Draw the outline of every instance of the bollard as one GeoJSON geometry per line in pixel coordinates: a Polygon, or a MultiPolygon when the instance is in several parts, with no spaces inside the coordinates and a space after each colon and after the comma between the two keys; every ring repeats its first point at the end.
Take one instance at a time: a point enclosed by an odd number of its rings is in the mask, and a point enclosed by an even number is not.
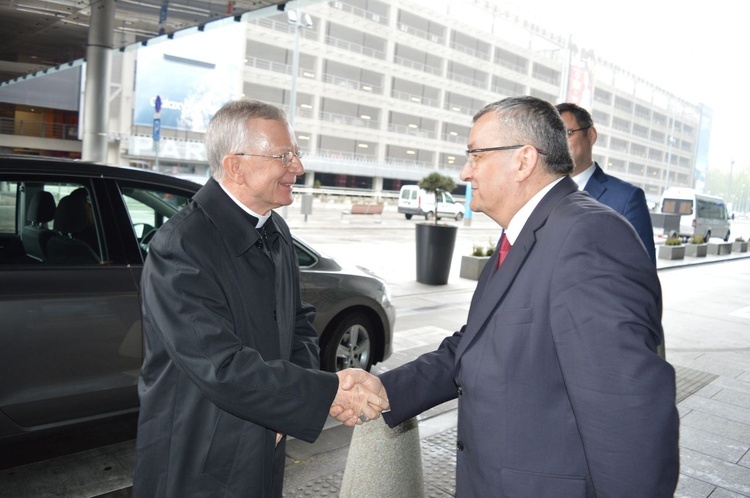
{"type": "Polygon", "coordinates": [[[416,418],[411,418],[392,430],[381,419],[355,427],[350,445],[340,493],[340,498],[423,498],[424,492],[421,452],[418,425],[416,418]]]}

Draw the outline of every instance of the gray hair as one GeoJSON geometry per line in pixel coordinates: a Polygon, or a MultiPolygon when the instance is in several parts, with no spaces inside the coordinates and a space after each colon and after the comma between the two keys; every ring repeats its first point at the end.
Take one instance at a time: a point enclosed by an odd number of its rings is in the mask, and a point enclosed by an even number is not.
{"type": "Polygon", "coordinates": [[[570,174],[574,167],[569,148],[565,126],[555,106],[548,102],[538,98],[529,96],[507,98],[487,105],[476,114],[473,119],[474,123],[486,114],[491,113],[498,122],[502,124],[506,134],[505,138],[516,144],[531,145],[540,150],[546,152],[546,155],[540,155],[541,161],[548,173],[563,175],[570,174]]]}
{"type": "Polygon", "coordinates": [[[215,180],[221,180],[225,174],[221,164],[225,155],[242,152],[253,143],[252,131],[247,128],[248,121],[255,119],[267,119],[287,122],[286,114],[283,110],[273,105],[254,100],[235,100],[227,103],[215,114],[209,123],[205,137],[206,152],[211,174],[215,180]]]}

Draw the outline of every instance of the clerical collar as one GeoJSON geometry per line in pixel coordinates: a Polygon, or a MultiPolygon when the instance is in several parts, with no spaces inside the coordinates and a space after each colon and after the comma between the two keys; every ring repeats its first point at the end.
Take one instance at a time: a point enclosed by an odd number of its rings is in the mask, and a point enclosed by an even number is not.
{"type": "Polygon", "coordinates": [[[221,182],[217,182],[224,192],[244,211],[249,214],[254,218],[258,220],[255,228],[260,229],[266,222],[271,216],[273,210],[269,210],[266,215],[262,215],[258,214],[246,206],[241,202],[227,190],[221,182]]]}

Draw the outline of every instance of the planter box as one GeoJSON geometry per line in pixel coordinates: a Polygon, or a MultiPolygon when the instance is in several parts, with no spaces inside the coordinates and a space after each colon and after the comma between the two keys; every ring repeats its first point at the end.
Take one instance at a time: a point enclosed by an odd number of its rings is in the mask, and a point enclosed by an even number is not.
{"type": "Polygon", "coordinates": [[[724,255],[732,253],[732,242],[723,242],[721,243],[708,243],[708,253],[712,255],[724,255]]]}
{"type": "Polygon", "coordinates": [[[669,245],[660,245],[658,249],[658,259],[675,260],[680,259],[684,259],[685,255],[685,245],[667,246],[669,245]]]}
{"type": "Polygon", "coordinates": [[[490,257],[481,256],[462,256],[460,271],[460,277],[474,280],[478,280],[483,269],[490,257]]]}
{"type": "Polygon", "coordinates": [[[748,251],[748,242],[738,242],[736,241],[732,243],[732,252],[739,253],[743,253],[748,251]]]}
{"type": "Polygon", "coordinates": [[[708,244],[687,244],[685,252],[685,256],[692,257],[706,257],[708,249],[708,244]]]}

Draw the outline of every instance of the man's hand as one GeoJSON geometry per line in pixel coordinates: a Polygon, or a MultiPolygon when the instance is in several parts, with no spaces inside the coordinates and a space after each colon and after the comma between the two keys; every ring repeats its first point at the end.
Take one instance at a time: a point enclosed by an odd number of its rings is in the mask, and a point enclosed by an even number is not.
{"type": "Polygon", "coordinates": [[[336,373],[339,377],[339,389],[330,410],[329,414],[347,426],[353,426],[379,417],[382,410],[388,409],[389,405],[385,389],[377,377],[361,369],[348,369],[336,373]]]}

